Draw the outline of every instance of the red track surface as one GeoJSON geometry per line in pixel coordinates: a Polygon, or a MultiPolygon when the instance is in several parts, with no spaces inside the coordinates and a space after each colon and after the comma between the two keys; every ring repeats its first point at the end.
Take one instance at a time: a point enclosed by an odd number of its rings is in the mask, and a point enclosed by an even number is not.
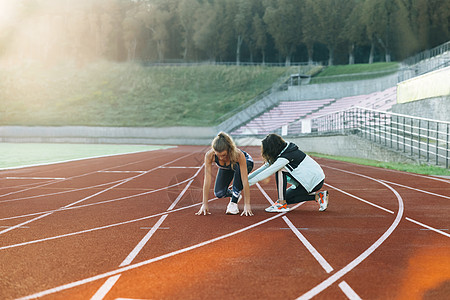
{"type": "MultiPolygon", "coordinates": [[[[0,298],[41,297],[45,299],[87,299],[104,294],[106,299],[297,299],[360,299],[448,299],[450,294],[450,251],[449,216],[450,182],[446,180],[322,159],[318,159],[326,174],[326,183],[331,195],[327,212],[318,212],[318,203],[308,202],[285,214],[268,214],[263,211],[269,204],[268,197],[275,201],[276,194],[274,180],[251,187],[253,217],[230,216],[224,214],[228,199],[215,199],[211,191],[211,216],[194,216],[199,208],[203,178],[203,157],[206,147],[182,146],[178,148],[0,172],[0,298]]],[[[247,147],[250,152],[259,166],[261,160],[258,147],[247,147]]]]}

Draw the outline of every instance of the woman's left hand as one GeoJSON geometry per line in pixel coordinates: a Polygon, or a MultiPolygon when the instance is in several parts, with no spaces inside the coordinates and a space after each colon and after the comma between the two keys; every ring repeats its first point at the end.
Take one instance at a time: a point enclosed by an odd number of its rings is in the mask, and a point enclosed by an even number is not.
{"type": "Polygon", "coordinates": [[[246,203],[244,206],[243,213],[242,211],[241,216],[253,216],[254,214],[252,213],[250,204],[247,205],[246,203]]]}

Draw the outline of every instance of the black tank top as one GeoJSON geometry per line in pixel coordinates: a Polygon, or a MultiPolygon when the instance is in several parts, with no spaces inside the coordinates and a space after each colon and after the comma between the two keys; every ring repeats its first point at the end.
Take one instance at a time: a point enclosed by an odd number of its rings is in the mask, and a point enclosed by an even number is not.
{"type": "MultiPolygon", "coordinates": [[[[218,157],[215,155],[214,154],[215,158],[215,162],[218,167],[225,170],[233,170],[231,164],[226,166],[220,165],[218,157]]],[[[245,157],[247,161],[253,161],[252,157],[247,153],[244,151],[240,149],[241,152],[243,152],[245,157]]],[[[237,165],[239,165],[238,162],[237,165]]]]}

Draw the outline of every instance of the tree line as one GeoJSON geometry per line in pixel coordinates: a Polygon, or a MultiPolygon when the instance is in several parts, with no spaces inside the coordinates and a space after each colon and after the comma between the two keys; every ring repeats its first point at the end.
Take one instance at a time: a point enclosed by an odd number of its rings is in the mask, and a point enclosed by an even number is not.
{"type": "Polygon", "coordinates": [[[104,59],[114,61],[171,61],[194,62],[204,61],[241,63],[246,62],[264,63],[279,62],[288,65],[292,62],[322,62],[329,65],[336,64],[371,63],[377,61],[401,60],[420,51],[431,48],[450,40],[450,1],[446,0],[64,0],[18,0],[14,17],[0,23],[0,57],[49,61],[72,58],[83,62],[104,59]]]}

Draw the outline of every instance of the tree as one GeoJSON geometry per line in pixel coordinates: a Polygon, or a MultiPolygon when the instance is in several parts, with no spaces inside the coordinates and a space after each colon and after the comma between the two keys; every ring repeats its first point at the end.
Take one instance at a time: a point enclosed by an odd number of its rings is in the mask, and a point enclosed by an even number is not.
{"type": "Polygon", "coordinates": [[[253,32],[252,38],[253,44],[255,48],[261,51],[262,61],[263,64],[265,64],[265,51],[267,44],[267,30],[263,21],[259,15],[255,15],[253,18],[252,28],[253,28],[252,32],[253,32]]]}
{"type": "Polygon", "coordinates": [[[269,6],[267,7],[263,19],[267,25],[267,29],[269,33],[273,38],[275,42],[275,46],[279,53],[286,58],[285,62],[286,66],[290,65],[292,55],[297,47],[301,44],[302,38],[301,25],[301,11],[300,7],[303,2],[299,1],[281,0],[268,1],[269,6]]]}
{"type": "Polygon", "coordinates": [[[152,40],[156,43],[157,56],[159,61],[163,61],[165,57],[166,48],[169,37],[168,22],[171,16],[169,12],[160,8],[157,4],[145,2],[140,5],[138,9],[137,18],[144,23],[146,28],[150,30],[152,40]]]}
{"type": "Polygon", "coordinates": [[[372,44],[369,63],[373,63],[373,52],[375,43],[378,43],[383,49],[385,53],[385,62],[391,62],[391,45],[393,37],[394,37],[392,24],[395,17],[395,11],[397,6],[394,0],[366,0],[364,7],[364,16],[367,17],[363,21],[366,25],[368,37],[372,44]]]}
{"type": "Polygon", "coordinates": [[[236,58],[236,64],[239,65],[240,63],[240,52],[242,44],[248,37],[250,35],[250,31],[252,22],[251,13],[251,2],[247,0],[237,0],[237,12],[234,19],[235,30],[237,35],[236,58]]]}
{"type": "Polygon", "coordinates": [[[303,8],[302,19],[302,25],[303,41],[306,45],[308,56],[308,64],[312,65],[313,61],[314,49],[314,45],[317,40],[318,28],[316,24],[317,20],[314,10],[314,0],[306,0],[303,8]]]}
{"type": "Polygon", "coordinates": [[[136,58],[136,51],[138,40],[142,26],[142,24],[136,17],[137,9],[133,7],[133,8],[127,11],[124,19],[122,23],[123,31],[123,37],[124,43],[127,53],[127,61],[134,61],[136,58]]]}
{"type": "Polygon", "coordinates": [[[178,14],[182,30],[181,34],[183,38],[183,53],[182,55],[184,60],[194,57],[194,51],[195,43],[194,45],[195,22],[195,16],[200,7],[200,5],[197,0],[181,0],[178,7],[178,14]]]}
{"type": "Polygon", "coordinates": [[[200,7],[196,15],[196,20],[194,24],[194,29],[193,40],[197,48],[205,53],[208,59],[215,61],[217,56],[218,48],[217,38],[216,19],[217,11],[213,9],[213,5],[207,2],[200,7]]]}
{"type": "Polygon", "coordinates": [[[345,24],[345,20],[349,18],[352,8],[352,1],[346,0],[316,0],[312,2],[313,6],[314,14],[316,18],[316,25],[318,29],[317,36],[318,40],[327,46],[329,53],[328,65],[333,65],[334,61],[334,54],[339,42],[344,38],[343,31],[345,24]]]}
{"type": "Polygon", "coordinates": [[[365,33],[365,26],[361,26],[362,8],[363,1],[359,0],[351,0],[353,8],[348,18],[345,19],[344,29],[342,32],[342,40],[344,40],[347,47],[348,53],[348,64],[354,64],[355,62],[354,52],[357,45],[365,44],[367,40],[365,33]]]}

